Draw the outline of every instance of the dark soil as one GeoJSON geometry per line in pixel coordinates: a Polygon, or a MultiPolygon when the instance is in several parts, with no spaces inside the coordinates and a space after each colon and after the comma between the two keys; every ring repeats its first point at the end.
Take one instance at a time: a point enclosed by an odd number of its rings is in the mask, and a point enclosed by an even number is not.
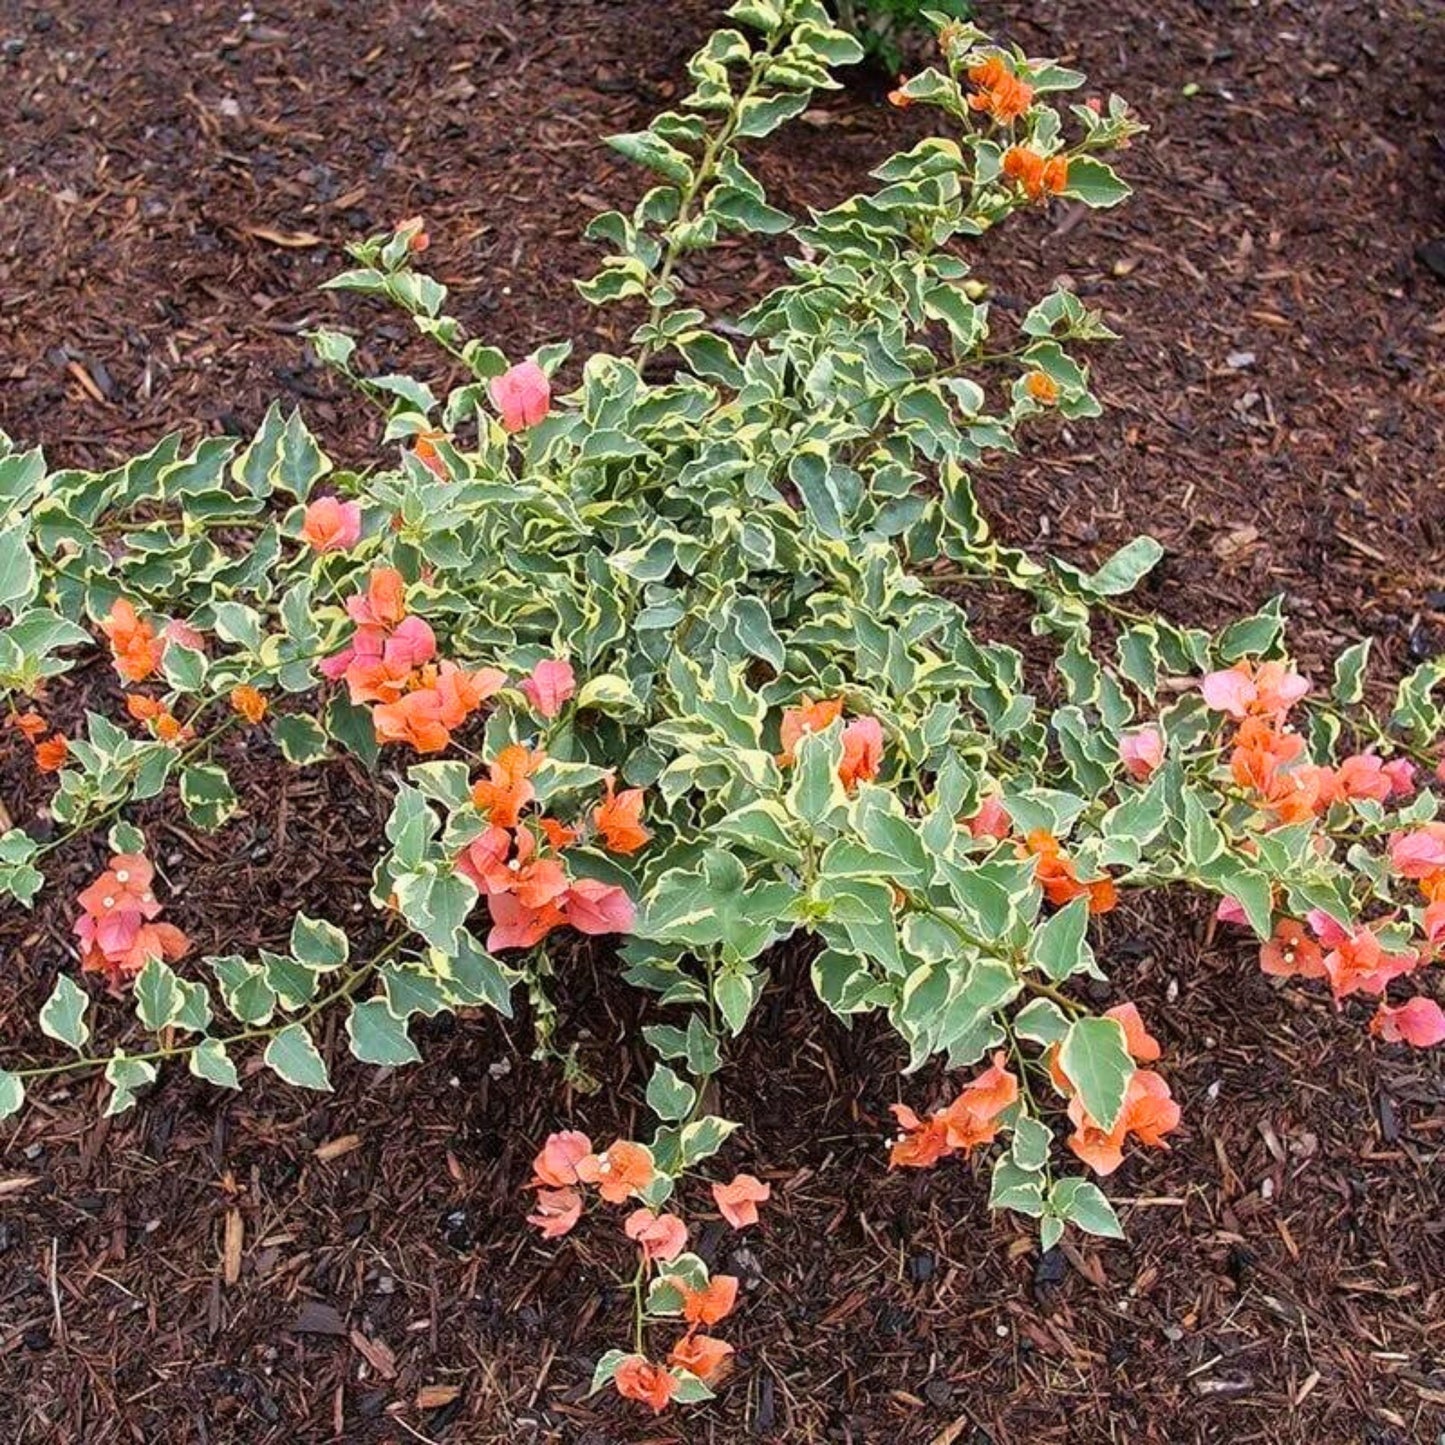
{"type": "MultiPolygon", "coordinates": [[[[901,1056],[882,1029],[843,1030],[812,1002],[801,959],[786,954],[724,1089],[751,1167],[775,1184],[760,1231],[703,1235],[703,1251],[745,1280],[746,1305],[728,1325],[741,1361],[714,1407],[656,1422],[585,1392],[592,1359],[625,1333],[618,1244],[603,1230],[543,1248],[521,1222],[528,1161],[542,1135],[566,1120],[606,1138],[637,1120],[646,1065],[636,1044],[642,1008],[600,952],[567,961],[558,1038],[605,1087],[572,1095],[555,1063],[532,1062],[530,1024],[479,1017],[415,1027],[428,1062],[397,1074],[360,1068],[328,1039],[338,1091],[320,1102],[258,1074],[232,1099],[171,1071],[133,1114],[98,1123],[99,1085],[49,1086],[5,1130],[0,1186],[0,1433],[2,1445],[354,1445],[782,1441],[970,1445],[1060,1442],[1435,1442],[1445,1429],[1445,1219],[1440,1211],[1445,1085],[1438,1060],[1370,1046],[1359,1017],[1263,979],[1244,948],[1213,936],[1200,903],[1180,897],[1114,914],[1103,945],[1116,984],[1154,1024],[1188,1126],[1172,1153],[1134,1157],[1113,1181],[1130,1240],[1039,1255],[1029,1233],[986,1212],[982,1179],[965,1168],[888,1175],[881,1148],[901,1056]]],[[[516,355],[546,340],[615,341],[569,286],[593,259],[577,235],[590,212],[631,194],[637,178],[595,140],[666,105],[717,8],[701,0],[310,3],[129,5],[0,3],[0,427],[80,466],[144,447],[168,429],[246,431],[273,395],[298,399],[337,455],[361,459],[375,442],[368,418],[336,396],[296,334],[338,311],[316,288],[348,239],[418,211],[428,216],[438,269],[471,327],[516,355]]],[[[1052,437],[984,485],[1005,531],[1091,561],[1135,531],[1152,530],[1170,549],[1150,600],[1175,617],[1217,621],[1286,591],[1307,665],[1367,634],[1394,675],[1445,644],[1444,286],[1416,251],[1445,233],[1440,144],[1441,11],[1406,3],[1040,0],[1024,18],[983,7],[1033,52],[1063,54],[1132,101],[1153,129],[1124,160],[1140,195],[1122,212],[1013,225],[979,259],[1001,312],[1025,306],[1061,273],[1109,315],[1125,339],[1094,358],[1107,418],[1052,437]]],[[[280,942],[297,907],[360,923],[380,804],[366,776],[339,764],[297,774],[261,748],[226,759],[243,784],[244,814],[214,838],[192,836],[163,806],[146,816],[176,918],[204,948],[280,942]]],[[[770,144],[763,169],[783,205],[839,199],[921,122],[888,109],[866,78],[770,144]]],[[[0,1017],[10,1053],[35,1043],[34,1010],[69,957],[67,894],[103,857],[99,837],[64,850],[36,913],[0,915],[0,1017]]],[[[719,298],[752,294],[782,273],[776,256],[727,249],[705,279],[719,298]]],[[[30,821],[42,795],[14,750],[0,761],[0,802],[30,821]]],[[[67,709],[111,686],[98,666],[56,698],[67,709]]],[[[942,1084],[928,1074],[902,1085],[916,1103],[942,1084]]]]}

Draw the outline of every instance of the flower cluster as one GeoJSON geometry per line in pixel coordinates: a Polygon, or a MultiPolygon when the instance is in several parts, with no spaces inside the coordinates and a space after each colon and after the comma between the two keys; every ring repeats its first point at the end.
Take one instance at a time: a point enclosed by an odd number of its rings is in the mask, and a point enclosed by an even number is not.
{"type": "MultiPolygon", "coordinates": [[[[1262,971],[1274,977],[1327,981],[1337,1003],[1358,992],[1382,998],[1370,1027],[1375,1036],[1425,1047],[1445,1040],[1445,1014],[1434,1000],[1419,996],[1395,1007],[1382,1000],[1392,980],[1412,974],[1445,944],[1445,824],[1431,823],[1390,837],[1387,854],[1392,872],[1400,879],[1417,883],[1425,904],[1420,923],[1424,943],[1413,947],[1391,925],[1392,919],[1340,921],[1321,908],[1309,909],[1304,919],[1281,916],[1258,954],[1262,971]]],[[[1334,806],[1362,800],[1376,805],[1413,794],[1418,769],[1407,757],[1385,761],[1369,752],[1350,755],[1334,766],[1307,761],[1304,739],[1288,727],[1288,713],[1309,692],[1309,681],[1280,662],[1242,663],[1204,677],[1200,690],[1209,706],[1237,723],[1228,760],[1231,778],[1272,827],[1309,823],[1326,817],[1334,806]]],[[[1247,923],[1242,905],[1226,898],[1217,913],[1224,922],[1247,923]]]]}
{"type": "Polygon", "coordinates": [[[40,772],[54,772],[63,767],[70,754],[69,743],[63,732],[51,730],[44,717],[32,708],[22,712],[11,712],[6,719],[6,725],[19,731],[31,746],[35,765],[40,772]]]}
{"type": "MultiPolygon", "coordinates": [[[[878,776],[883,761],[884,739],[881,724],[872,716],[862,716],[846,721],[841,734],[843,752],[838,769],[838,775],[845,788],[851,790],[859,781],[871,781],[878,776]]],[[[780,730],[781,750],[777,759],[780,766],[789,767],[794,764],[797,746],[804,737],[823,731],[844,716],[844,700],[840,698],[811,701],[805,697],[800,706],[784,709],[780,730]]]]}
{"type": "MultiPolygon", "coordinates": [[[[488,949],[532,948],[563,924],[589,935],[627,933],[633,925],[636,910],[622,886],[569,874],[562,855],[582,837],[581,831],[544,814],[523,820],[523,812],[537,797],[532,777],[546,760],[545,752],[516,744],[501,749],[489,766],[488,776],[472,785],[472,803],[487,818],[487,829],[469,843],[456,864],[459,872],[471,880],[486,899],[492,923],[487,942],[488,949]]],[[[644,798],[641,790],[631,789],[618,793],[609,777],[604,798],[592,811],[592,832],[606,849],[623,855],[634,853],[651,835],[641,822],[644,798]]]]}
{"type": "Polygon", "coordinates": [[[1016,75],[1005,58],[998,53],[988,56],[968,70],[968,78],[976,90],[968,99],[969,109],[983,113],[1000,124],[1010,124],[1026,115],[1033,104],[1034,88],[1016,75]]]}
{"type": "MultiPolygon", "coordinates": [[[[1130,1078],[1121,1110],[1111,1129],[1105,1129],[1090,1116],[1077,1089],[1060,1064],[1057,1046],[1047,1054],[1050,1075],[1057,1089],[1068,1099],[1068,1116],[1075,1129],[1066,1142],[1072,1152],[1100,1176],[1112,1174],[1123,1161],[1123,1147],[1130,1133],[1146,1146],[1168,1149],[1163,1137],[1177,1128],[1182,1116],[1166,1081],[1152,1069],[1136,1068],[1130,1078]]],[[[1127,1051],[1136,1064],[1158,1061],[1162,1048],[1148,1032],[1135,1005],[1127,1002],[1106,1011],[1122,1025],[1127,1051]]]]}
{"type": "Polygon", "coordinates": [[[74,925],[80,949],[82,970],[104,974],[112,991],[118,993],[123,983],[141,972],[151,959],[175,960],[187,954],[191,943],[175,925],[156,921],[163,910],[153,891],[154,869],[147,859],[137,854],[113,855],[105,871],[77,897],[82,911],[74,925]]]}
{"type": "MultiPolygon", "coordinates": [[[[732,1313],[740,1284],[734,1275],[709,1275],[700,1259],[686,1253],[689,1227],[679,1215],[639,1203],[623,1220],[623,1233],[638,1246],[638,1261],[635,1281],[637,1353],[617,1353],[608,1372],[618,1394],[662,1411],[690,1378],[706,1385],[716,1382],[734,1352],[732,1345],[703,1331],[732,1313]],[[665,1363],[654,1362],[640,1350],[647,1318],[682,1317],[685,1332],[671,1344],[665,1363]],[[646,1311],[643,1305],[643,1285],[654,1279],[646,1311]]],[[[600,1202],[615,1205],[644,1200],[665,1177],[658,1174],[651,1151],[639,1143],[620,1139],[599,1153],[586,1133],[568,1130],[550,1135],[533,1161],[533,1175],[527,1187],[535,1192],[535,1206],[528,1219],[546,1240],[561,1238],[577,1226],[586,1205],[584,1190],[593,1187],[600,1202]]],[[[758,1206],[770,1199],[771,1187],[750,1174],[737,1174],[729,1183],[713,1182],[710,1194],[726,1223],[739,1230],[759,1223],[758,1206]]]]}
{"type": "MultiPolygon", "coordinates": [[[[1046,829],[1032,830],[1014,845],[1019,857],[1034,857],[1035,876],[1048,902],[1056,907],[1063,907],[1076,898],[1087,897],[1090,914],[1101,914],[1112,910],[1118,903],[1117,887],[1106,871],[1091,879],[1080,880],[1076,864],[1066,853],[1060,841],[1046,829]]],[[[997,794],[991,794],[983,800],[975,814],[964,821],[962,826],[975,838],[1006,840],[1014,836],[1014,827],[1006,806],[997,794]]]]}
{"type": "Polygon", "coordinates": [[[345,605],[355,627],[346,648],[321,662],[321,670],[328,679],[345,681],[353,705],[372,704],[372,721],[378,743],[405,743],[421,753],[443,752],[450,744],[452,733],[505,684],[506,675],[493,667],[470,672],[448,660],[436,661],[436,636],[423,618],[407,613],[404,580],[394,568],[380,568],[371,574],[366,592],[350,597],[345,605]]]}
{"type": "Polygon", "coordinates": [[[350,550],[360,540],[362,529],[362,512],[359,504],[353,501],[342,501],[333,496],[322,496],[309,503],[305,511],[300,535],[316,553],[350,550]]]}
{"type": "MultiPolygon", "coordinates": [[[[995,1053],[990,1066],[947,1105],[922,1118],[904,1104],[890,1106],[902,1130],[890,1147],[890,1167],[928,1168],[955,1151],[965,1153],[993,1141],[1019,1099],[1019,1079],[1005,1067],[1005,1054],[995,1053]]],[[[1066,1143],[1073,1153],[1101,1176],[1113,1173],[1123,1161],[1123,1147],[1131,1134],[1147,1146],[1167,1148],[1163,1137],[1178,1127],[1182,1115],[1163,1077],[1148,1069],[1136,1068],[1130,1078],[1121,1110],[1112,1128],[1106,1129],[1091,1117],[1077,1089],[1059,1062],[1059,1047],[1053,1044],[1044,1056],[1050,1079],[1067,1102],[1068,1117],[1074,1128],[1066,1143]]],[[[1120,1024],[1129,1056],[1138,1064],[1154,1062],[1160,1057],[1160,1045],[1147,1031],[1135,1005],[1124,1002],[1106,1013],[1120,1024]]]]}
{"type": "Polygon", "coordinates": [[[1018,185],[1030,200],[1046,200],[1049,196],[1062,193],[1068,187],[1069,163],[1065,156],[1045,157],[1029,146],[1011,146],[1004,154],[1002,161],[1003,174],[1018,185]]]}
{"type": "Polygon", "coordinates": [[[990,1068],[973,1080],[952,1102],[923,1118],[907,1105],[897,1104],[890,1106],[901,1132],[890,1148],[890,1167],[927,1168],[955,1152],[965,1152],[993,1141],[1000,1126],[1000,1116],[1016,1102],[1019,1096],[1018,1078],[1006,1069],[1004,1053],[995,1053],[990,1068]]]}
{"type": "Polygon", "coordinates": [[[131,718],[145,725],[152,736],[161,741],[171,743],[191,741],[196,736],[194,727],[177,719],[167,705],[162,701],[140,693],[127,693],[125,697],[126,709],[131,718]]]}

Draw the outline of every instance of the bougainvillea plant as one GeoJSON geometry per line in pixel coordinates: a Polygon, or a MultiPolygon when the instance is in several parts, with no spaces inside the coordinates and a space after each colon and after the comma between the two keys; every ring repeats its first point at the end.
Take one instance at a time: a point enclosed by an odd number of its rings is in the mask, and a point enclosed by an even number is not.
{"type": "Polygon", "coordinates": [[[935,107],[945,132],[883,162],[871,190],[797,221],[769,203],[743,149],[798,114],[860,50],[814,0],[742,0],[688,67],[695,89],[646,129],[610,141],[656,179],[632,212],[600,215],[590,230],[609,252],[583,294],[639,312],[629,349],[570,367],[565,343],[512,363],[448,315],[446,289],[416,268],[427,239],[419,219],[353,247],[354,265],[330,284],[399,306],[463,381],[441,393],[412,376],[367,374],[349,335],[316,334],[317,353],[381,410],[387,460],[364,473],[336,472],[302,419],[273,408],[252,441],[171,439],[110,472],[50,471],[39,452],[0,447],[0,675],[7,742],[55,779],[46,842],[17,827],[0,837],[0,890],[28,906],[56,847],[109,826],[110,866],[75,902],[76,966],[61,972],[38,1025],[74,1057],[10,1058],[0,1077],[0,1115],[76,1070],[103,1068],[117,1113],[172,1059],[228,1089],[246,1049],[295,1086],[331,1087],[312,1025],[336,1009],[356,1058],[383,1066],[417,1060],[408,1020],[466,1006],[506,1010],[521,985],[547,1028],[556,936],[605,935],[627,981],[655,996],[650,1137],[595,1143],[565,1126],[541,1144],[524,1210],[548,1240],[609,1208],[637,1252],[633,1338],[600,1362],[596,1382],[655,1408],[705,1398],[731,1350],[713,1330],[734,1307],[738,1284],[689,1251],[680,1185],[703,1171],[714,1207],[736,1228],[755,1223],[769,1187],[716,1161],[735,1127],[712,1109],[729,1040],[748,1027],[777,943],[806,934],[818,1000],[839,1017],[881,1012],[900,1036],[905,1074],[938,1055],[962,1077],[951,1099],[899,1102],[886,1154],[900,1168],[987,1153],[993,1204],[1035,1219],[1045,1248],[1071,1226],[1107,1236],[1121,1228],[1096,1180],[1181,1127],[1159,1044],[1132,1003],[1098,1011],[1079,984],[1106,976],[1098,923],[1124,892],[1185,883],[1213,896],[1222,918],[1257,935],[1263,970],[1377,1004],[1370,1027],[1383,1042],[1431,1045],[1445,1032],[1432,981],[1445,941],[1445,823],[1439,822],[1442,660],[1418,668],[1383,719],[1363,707],[1366,644],[1342,654],[1330,679],[1304,679],[1288,661],[1278,603],[1213,634],[1135,611],[1123,599],[1162,553],[1140,537],[1090,571],[995,541],[970,481],[1030,428],[1099,412],[1079,349],[1111,334],[1070,290],[1051,291],[1014,323],[992,313],[966,262],[969,240],[1055,202],[1110,208],[1128,194],[1104,156],[1140,130],[1121,99],[1053,106],[1084,77],[947,24],[937,65],[900,84],[894,103],[935,107]],[[375,767],[391,806],[371,892],[387,942],[362,958],[337,922],[298,915],[286,951],[201,957],[161,916],[168,894],[130,805],[170,792],[194,827],[220,828],[239,806],[214,745],[234,729],[265,731],[298,768],[345,749],[375,767]],[[785,237],[790,279],[723,326],[688,301],[694,258],[725,234],[785,237]],[[59,678],[99,644],[125,687],[125,710],[66,735],[47,716],[59,678]],[[959,586],[1022,593],[1054,664],[1031,675],[1019,650],[979,633],[959,586]]]}

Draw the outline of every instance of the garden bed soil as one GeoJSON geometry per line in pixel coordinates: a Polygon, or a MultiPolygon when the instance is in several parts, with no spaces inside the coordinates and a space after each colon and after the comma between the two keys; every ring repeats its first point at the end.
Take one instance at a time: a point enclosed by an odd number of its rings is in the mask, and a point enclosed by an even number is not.
{"type": "MultiPolygon", "coordinates": [[[[329,1038],[336,1094],[318,1100],[257,1073],[231,1098],[172,1070],[133,1113],[102,1123],[97,1082],[45,1087],[0,1136],[0,1439],[8,1445],[352,1445],[775,1441],[974,1445],[1214,1442],[1417,1445],[1445,1431],[1445,1222],[1440,1209],[1445,1090],[1439,1058],[1372,1046],[1360,1010],[1264,980],[1243,943],[1215,934],[1198,898],[1123,902],[1101,941],[1115,993],[1136,999],[1156,1032],[1187,1123],[1172,1151],[1133,1158],[1111,1183],[1130,1237],[1119,1245],[1073,1239],[1045,1258],[1017,1221],[989,1216],[977,1168],[888,1174],[883,1151],[901,1051],[881,1027],[841,1028],[810,998],[804,955],[787,949],[722,1089],[746,1143],[730,1157],[774,1184],[762,1227],[740,1237],[706,1225],[701,1251],[744,1281],[737,1368],[714,1406],[653,1421],[611,1397],[584,1398],[593,1358],[624,1336],[623,1251],[605,1229],[543,1247],[521,1221],[530,1155],[564,1121],[605,1138],[640,1127],[642,1001],[619,984],[605,952],[559,959],[559,1035],[601,1090],[569,1091],[557,1063],[532,1061],[530,1021],[481,1016],[414,1025],[426,1064],[391,1074],[359,1067],[329,1038]]],[[[636,126],[677,97],[683,63],[718,11],[707,3],[212,3],[129,6],[72,0],[0,8],[0,426],[66,464],[98,465],[167,432],[250,431],[273,396],[299,402],[336,457],[363,462],[377,444],[371,422],[306,359],[301,330],[359,312],[317,292],[347,239],[425,213],[437,268],[469,326],[514,354],[565,335],[586,349],[621,341],[626,320],[590,311],[569,286],[592,260],[578,233],[590,212],[632,195],[639,179],[595,137],[636,126]]],[[[1284,591],[1307,668],[1368,634],[1386,679],[1445,645],[1444,288],[1416,251],[1441,234],[1441,12],[1404,4],[1045,0],[999,23],[1032,52],[1062,55],[1129,97],[1152,130],[1122,161],[1140,195],[1116,213],[1054,212],[1010,227],[979,256],[1000,315],[1015,314],[1062,274],[1123,333],[1093,357],[1106,418],[1052,433],[981,485],[1006,534],[1090,562],[1143,529],[1169,548],[1147,600],[1173,616],[1218,622],[1284,591]]],[[[299,906],[366,931],[366,884],[384,805],[368,776],[345,762],[293,772],[263,745],[227,755],[245,808],[219,835],[197,837],[163,806],[144,814],[177,920],[207,952],[279,943],[299,906]]],[[[762,167],[779,203],[795,207],[849,195],[869,166],[922,128],[864,76],[769,144],[762,167]]],[[[0,1009],[7,1058],[34,1045],[34,1012],[69,955],[69,899],[103,859],[99,837],[63,849],[36,912],[0,914],[0,1009]]],[[[696,278],[724,305],[782,278],[778,255],[735,245],[696,278]]],[[[7,743],[0,803],[35,827],[44,790],[7,743]]],[[[117,694],[98,663],[55,696],[63,716],[117,694]]],[[[381,370],[409,353],[390,320],[368,357],[381,370]]],[[[927,1070],[900,1090],[926,1104],[944,1085],[927,1070]]]]}

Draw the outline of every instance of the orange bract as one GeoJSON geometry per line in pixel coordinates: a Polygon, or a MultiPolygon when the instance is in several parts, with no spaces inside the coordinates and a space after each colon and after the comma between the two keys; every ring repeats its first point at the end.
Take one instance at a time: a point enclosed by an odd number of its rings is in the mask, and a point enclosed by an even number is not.
{"type": "Polygon", "coordinates": [[[671,1261],[685,1249],[687,1242],[687,1230],[683,1221],[677,1216],[670,1213],[657,1214],[649,1208],[639,1208],[629,1215],[624,1224],[624,1233],[639,1244],[644,1260],[650,1262],[671,1261]]]}
{"type": "Polygon", "coordinates": [[[55,733],[49,738],[34,745],[34,757],[37,768],[43,772],[58,771],[68,759],[70,751],[68,742],[63,734],[55,733]]]}
{"type": "Polygon", "coordinates": [[[767,1202],[771,1193],[770,1186],[749,1174],[737,1174],[728,1184],[713,1183],[711,1189],[714,1199],[727,1222],[736,1230],[758,1223],[758,1204],[767,1202]]]}
{"type": "Polygon", "coordinates": [[[1025,390],[1032,399],[1044,405],[1050,405],[1058,401],[1060,393],[1058,385],[1052,378],[1042,371],[1032,371],[1025,379],[1025,390]]]}
{"type": "Polygon", "coordinates": [[[534,1211],[527,1216],[527,1222],[538,1228],[544,1239],[556,1239],[564,1236],[574,1228],[581,1216],[584,1201],[579,1191],[571,1186],[555,1189],[544,1188],[539,1190],[534,1211]]]}
{"type": "Polygon", "coordinates": [[[252,724],[259,724],[265,716],[268,704],[265,697],[254,687],[244,684],[233,689],[230,695],[230,704],[234,710],[252,724]]]}
{"type": "Polygon", "coordinates": [[[520,820],[521,810],[535,798],[535,790],[529,779],[545,761],[546,754],[540,749],[534,752],[521,745],[514,744],[503,748],[489,766],[490,779],[477,781],[471,789],[471,800],[479,810],[487,813],[494,827],[515,828],[520,820]]]}
{"type": "Polygon", "coordinates": [[[165,644],[149,623],[140,618],[133,605],[124,599],[117,599],[100,625],[110,642],[117,672],[124,681],[140,682],[154,674],[160,666],[165,644]]]}
{"type": "Polygon", "coordinates": [[[1005,176],[1017,183],[1030,199],[1039,200],[1066,190],[1068,182],[1068,160],[1061,156],[1047,158],[1025,146],[1014,146],[1004,153],[1001,170],[1005,176]]]}
{"type": "Polygon", "coordinates": [[[780,732],[781,751],[777,759],[781,766],[791,766],[795,760],[795,750],[802,737],[823,731],[843,714],[843,698],[837,698],[812,701],[805,697],[799,707],[784,709],[780,732]]]}
{"type": "Polygon", "coordinates": [[[1023,851],[1036,857],[1036,877],[1048,901],[1056,907],[1061,907],[1078,897],[1088,896],[1090,914],[1102,914],[1116,906],[1118,899],[1116,886],[1107,874],[1090,881],[1079,881],[1073,862],[1064,855],[1060,843],[1047,831],[1036,830],[1028,834],[1023,851]]]}
{"type": "Polygon", "coordinates": [[[602,1198],[611,1203],[623,1203],[632,1193],[644,1190],[656,1175],[650,1151],[641,1145],[625,1140],[616,1142],[601,1154],[588,1154],[576,1163],[577,1176],[582,1182],[597,1185],[602,1198]]]}
{"type": "Polygon", "coordinates": [[[710,1384],[716,1382],[734,1351],[734,1347],[725,1341],[700,1333],[689,1333],[675,1344],[668,1357],[669,1363],[690,1373],[710,1384]]]}
{"type": "Polygon", "coordinates": [[[609,776],[605,781],[606,799],[593,811],[594,824],[606,847],[612,852],[627,855],[634,853],[648,842],[652,834],[640,823],[645,794],[642,789],[628,789],[616,794],[613,778],[609,776]]]}
{"type": "Polygon", "coordinates": [[[557,1188],[573,1185],[579,1182],[576,1167],[578,1161],[592,1153],[592,1143],[588,1135],[579,1131],[562,1131],[554,1133],[547,1138],[542,1149],[533,1161],[534,1178],[532,1182],[557,1188]]]}
{"type": "Polygon", "coordinates": [[[619,1395],[648,1404],[655,1413],[660,1413],[667,1405],[678,1388],[678,1380],[665,1367],[651,1362],[640,1356],[629,1356],[619,1364],[614,1377],[614,1383],[619,1395]]]}
{"type": "Polygon", "coordinates": [[[1105,1131],[1089,1116],[1077,1094],[1070,1100],[1068,1113],[1076,1129],[1067,1142],[1073,1153],[1101,1175],[1111,1174],[1122,1163],[1124,1142],[1131,1132],[1147,1146],[1165,1148],[1164,1136],[1177,1128],[1181,1117],[1179,1106],[1173,1101],[1167,1082],[1151,1070],[1139,1069],[1134,1073],[1127,1089],[1124,1106],[1112,1130],[1105,1131]]]}
{"type": "Polygon", "coordinates": [[[738,1278],[727,1275],[714,1275],[703,1288],[694,1290],[679,1278],[671,1280],[682,1296],[684,1319],[694,1325],[713,1325],[730,1314],[735,1304],[739,1286],[738,1278]]]}
{"type": "Polygon", "coordinates": [[[11,714],[7,719],[7,725],[18,729],[29,742],[36,743],[45,733],[49,725],[40,714],[34,711],[11,714]]]}
{"type": "Polygon", "coordinates": [[[994,120],[1006,124],[1025,116],[1033,102],[1033,88],[1015,75],[1001,56],[993,55],[968,70],[968,78],[978,89],[978,93],[969,97],[968,104],[971,109],[987,113],[994,120]]]}
{"type": "Polygon", "coordinates": [[[1275,927],[1272,938],[1260,947],[1260,965],[1263,972],[1271,976],[1317,978],[1324,977],[1323,952],[1319,945],[1307,932],[1303,924],[1291,919],[1282,919],[1275,927]]]}

